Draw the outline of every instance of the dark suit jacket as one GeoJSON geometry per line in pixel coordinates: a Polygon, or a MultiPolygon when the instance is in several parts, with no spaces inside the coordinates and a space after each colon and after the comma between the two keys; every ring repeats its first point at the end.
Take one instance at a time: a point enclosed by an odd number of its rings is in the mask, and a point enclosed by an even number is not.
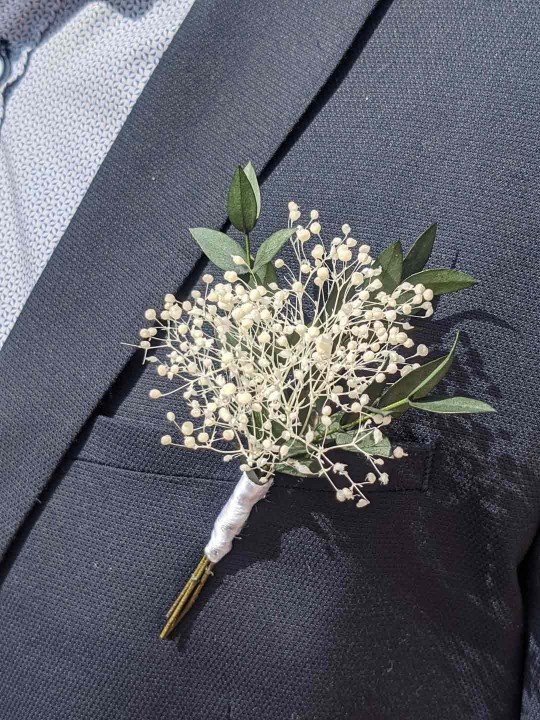
{"type": "Polygon", "coordinates": [[[198,0],[141,96],[36,287],[0,355],[0,546],[3,553],[0,600],[0,718],[7,720],[178,720],[431,720],[540,718],[540,484],[538,474],[538,281],[540,221],[540,5],[530,0],[350,0],[339,2],[324,0],[198,0]],[[498,415],[443,419],[408,413],[392,433],[411,450],[408,459],[394,465],[391,482],[363,512],[336,502],[326,487],[280,477],[172,642],[158,640],[163,613],[198,558],[216,514],[235,482],[237,469],[214,458],[159,446],[167,406],[147,399],[156,377],[120,342],[135,340],[145,307],[158,306],[165,291],[189,292],[206,266],[186,229],[194,225],[222,226],[226,220],[223,199],[234,164],[250,159],[262,173],[264,210],[259,236],[284,225],[288,199],[319,210],[327,234],[347,220],[357,238],[379,249],[398,238],[408,243],[433,220],[441,227],[433,265],[467,269],[482,281],[476,290],[442,299],[435,318],[421,331],[431,346],[445,348],[458,327],[463,331],[457,360],[446,387],[492,402],[498,415]]]}

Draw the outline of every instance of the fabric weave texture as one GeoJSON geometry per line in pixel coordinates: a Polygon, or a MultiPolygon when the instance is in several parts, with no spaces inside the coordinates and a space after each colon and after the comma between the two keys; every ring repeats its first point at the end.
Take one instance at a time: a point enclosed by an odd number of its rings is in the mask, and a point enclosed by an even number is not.
{"type": "MultiPolygon", "coordinates": [[[[104,206],[126,259],[117,276],[134,276],[115,296],[118,320],[110,335],[130,330],[123,312],[127,294],[134,293],[133,312],[157,304],[166,291],[188,292],[206,267],[183,235],[170,244],[178,222],[218,225],[231,163],[253,159],[264,178],[260,238],[282,225],[290,198],[306,210],[317,207],[327,237],[348,221],[356,238],[380,250],[398,237],[406,247],[433,220],[440,224],[432,266],[455,266],[481,280],[474,290],[442,298],[435,316],[419,332],[435,353],[448,347],[457,328],[462,331],[456,365],[445,381],[445,391],[482,398],[497,407],[497,415],[447,418],[408,413],[392,429],[392,436],[415,449],[407,460],[391,465],[391,485],[373,494],[366,510],[335,502],[326,488],[279,477],[171,643],[158,640],[164,611],[193,567],[235,479],[234,468],[211,456],[158,446],[169,404],[147,398],[158,382],[154,369],[129,360],[122,372],[107,358],[77,376],[79,397],[70,375],[56,411],[69,414],[68,393],[78,414],[105,371],[114,379],[31,515],[21,524],[22,483],[47,475],[59,449],[56,437],[28,438],[31,449],[0,510],[9,542],[0,594],[0,700],[6,720],[104,719],[283,720],[540,720],[540,480],[534,451],[538,444],[537,370],[539,313],[536,295],[540,222],[539,51],[535,38],[540,9],[528,0],[495,3],[437,0],[428,4],[398,2],[335,4],[295,3],[304,25],[285,22],[287,4],[274,0],[252,12],[239,0],[224,8],[210,0],[198,0],[127,122],[58,250],[63,253],[31,297],[31,310],[62,269],[75,267],[64,240],[79,248],[104,206]],[[193,106],[199,111],[184,165],[173,139],[183,111],[170,105],[182,56],[180,38],[192,52],[193,106]],[[267,64],[231,62],[221,41],[233,48],[248,26],[255,47],[264,26],[272,39],[285,38],[277,61],[268,49],[267,64]],[[328,63],[300,62],[315,47],[292,45],[299,29],[314,19],[325,24],[316,53],[328,63]],[[161,168],[142,198],[131,175],[120,189],[117,179],[139,165],[141,174],[161,168]],[[342,18],[355,25],[344,56],[334,60],[329,30],[347,37],[342,18]],[[223,47],[212,73],[197,73],[197,55],[223,47]],[[147,246],[169,252],[161,262],[133,268],[147,246]],[[235,103],[249,89],[255,119],[244,120],[235,103]],[[269,101],[295,84],[301,97],[276,106],[269,101]],[[122,222],[137,227],[140,243],[129,244],[122,222]],[[217,77],[226,94],[204,94],[217,77]],[[107,193],[114,200],[118,227],[107,203],[107,193]],[[279,63],[289,51],[295,66],[279,63]],[[215,67],[226,67],[229,85],[215,67]],[[290,124],[294,102],[299,117],[290,124]]],[[[3,371],[25,343],[17,323],[0,356],[3,371]]],[[[7,402],[13,419],[20,420],[12,399],[23,384],[16,370],[9,369],[7,402]]],[[[97,320],[106,316],[110,290],[105,269],[97,320]]],[[[0,448],[4,469],[15,463],[6,442],[0,448]]],[[[53,303],[45,309],[52,324],[62,310],[53,303]]],[[[76,336],[101,337],[93,325],[76,336]]],[[[33,327],[29,309],[19,319],[33,327]]],[[[68,432],[52,417],[55,433],[68,432]]],[[[88,358],[103,358],[92,345],[88,358]]],[[[58,366],[72,369],[70,356],[58,366]]]]}

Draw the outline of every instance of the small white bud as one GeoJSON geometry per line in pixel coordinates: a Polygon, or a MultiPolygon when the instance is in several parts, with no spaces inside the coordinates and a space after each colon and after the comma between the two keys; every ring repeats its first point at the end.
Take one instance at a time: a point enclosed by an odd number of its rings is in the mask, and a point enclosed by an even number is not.
{"type": "Polygon", "coordinates": [[[313,234],[318,235],[320,234],[321,230],[321,226],[319,222],[314,222],[310,225],[310,229],[313,234]]]}
{"type": "Polygon", "coordinates": [[[350,249],[345,245],[340,245],[337,251],[337,255],[339,260],[343,262],[349,262],[352,258],[352,253],[350,249]]]}
{"type": "Polygon", "coordinates": [[[323,282],[329,279],[329,272],[328,268],[324,267],[320,267],[322,268],[318,268],[317,273],[316,272],[318,278],[323,282]]]}
{"type": "Polygon", "coordinates": [[[236,392],[236,386],[232,383],[229,382],[224,385],[221,389],[221,394],[226,397],[232,397],[236,392]]]}
{"type": "Polygon", "coordinates": [[[149,393],[149,397],[152,399],[157,399],[161,397],[162,395],[161,391],[158,389],[151,389],[149,393]]]}
{"type": "Polygon", "coordinates": [[[169,435],[163,435],[160,440],[160,441],[162,445],[167,446],[171,444],[172,442],[172,437],[169,435]]]}
{"type": "Polygon", "coordinates": [[[181,429],[182,434],[186,436],[189,436],[193,434],[194,427],[192,422],[191,421],[187,421],[182,424],[181,429]]]}
{"type": "Polygon", "coordinates": [[[349,225],[348,224],[344,224],[341,228],[343,234],[346,235],[351,232],[351,229],[349,225]]]}
{"type": "Polygon", "coordinates": [[[313,248],[311,252],[312,257],[315,259],[319,259],[319,260],[323,258],[325,254],[325,249],[323,245],[319,244],[318,244],[313,247],[313,248]]]}

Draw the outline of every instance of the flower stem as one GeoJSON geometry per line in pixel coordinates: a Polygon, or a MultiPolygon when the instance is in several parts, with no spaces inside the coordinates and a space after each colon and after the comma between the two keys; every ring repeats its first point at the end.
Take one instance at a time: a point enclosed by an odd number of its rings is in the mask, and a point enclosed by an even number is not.
{"type": "Polygon", "coordinates": [[[244,241],[246,258],[247,265],[250,270],[252,266],[251,261],[250,241],[249,234],[245,233],[244,237],[244,241]]]}
{"type": "Polygon", "coordinates": [[[160,634],[160,639],[165,639],[175,628],[180,621],[187,613],[193,605],[209,577],[212,573],[213,564],[206,555],[203,555],[192,575],[180,593],[175,600],[167,613],[167,621],[160,634]]]}

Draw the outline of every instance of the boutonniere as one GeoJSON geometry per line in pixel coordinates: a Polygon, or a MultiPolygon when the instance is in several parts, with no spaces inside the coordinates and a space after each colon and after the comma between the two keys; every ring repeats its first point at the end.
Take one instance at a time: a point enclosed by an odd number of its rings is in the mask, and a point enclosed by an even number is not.
{"type": "Polygon", "coordinates": [[[221,453],[224,462],[239,461],[240,479],[215,522],[201,560],[170,609],[160,637],[166,637],[194,603],[216,564],[230,551],[253,506],[266,495],[277,472],[305,477],[324,476],[334,489],[338,502],[354,502],[359,509],[369,505],[369,485],[392,482],[386,465],[405,456],[402,446],[392,444],[386,433],[391,421],[411,408],[432,413],[480,413],[494,411],[487,403],[465,397],[430,396],[453,362],[458,336],[446,355],[422,363],[429,348],[414,341],[413,320],[432,316],[434,297],[472,287],[477,281],[459,270],[426,268],[436,236],[436,225],[427,228],[405,256],[398,240],[374,258],[369,245],[355,240],[347,223],[330,242],[324,240],[318,210],[312,210],[305,221],[296,202],[288,202],[288,226],[276,231],[254,250],[252,235],[261,211],[261,193],[253,166],[237,167],[229,189],[227,206],[230,223],[242,234],[242,243],[217,229],[191,228],[191,235],[206,255],[224,274],[217,282],[211,274],[203,275],[204,291],[192,291],[190,300],[180,301],[168,293],[162,310],[147,309],[145,316],[152,325],[139,331],[146,361],[156,363],[157,375],[176,384],[172,392],[152,389],[150,398],[166,397],[171,406],[176,392],[181,392],[190,409],[190,418],[177,418],[172,406],[166,416],[175,431],[160,438],[163,445],[221,453]],[[352,477],[345,462],[336,462],[332,452],[338,449],[360,454],[366,461],[366,474],[352,477]]]}

